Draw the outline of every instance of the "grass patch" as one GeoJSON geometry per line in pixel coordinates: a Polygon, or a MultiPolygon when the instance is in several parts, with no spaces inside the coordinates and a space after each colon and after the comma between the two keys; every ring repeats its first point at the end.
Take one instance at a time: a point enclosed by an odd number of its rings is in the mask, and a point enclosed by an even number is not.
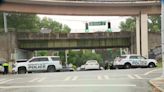
{"type": "Polygon", "coordinates": [[[157,61],[158,63],[157,64],[157,68],[162,68],[162,60],[161,59],[157,61]]]}

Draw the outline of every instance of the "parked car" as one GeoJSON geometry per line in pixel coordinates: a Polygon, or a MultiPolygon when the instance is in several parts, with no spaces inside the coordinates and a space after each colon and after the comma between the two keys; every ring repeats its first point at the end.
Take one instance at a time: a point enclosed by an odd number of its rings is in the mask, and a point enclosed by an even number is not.
{"type": "Polygon", "coordinates": [[[99,70],[100,68],[100,66],[97,60],[88,60],[85,65],[84,68],[86,70],[90,70],[93,69],[91,70],[95,69],[99,70]]]}
{"type": "Polygon", "coordinates": [[[148,67],[152,68],[157,66],[157,61],[153,59],[148,59],[142,56],[134,54],[131,54],[127,55],[123,55],[115,58],[114,63],[113,61],[113,66],[116,68],[126,68],[127,69],[133,67],[148,67]]]}
{"type": "Polygon", "coordinates": [[[62,65],[60,59],[60,57],[58,56],[40,56],[36,57],[32,57],[31,59],[27,60],[27,62],[16,63],[14,69],[13,67],[13,72],[20,73],[18,74],[29,72],[41,71],[54,72],[58,70],[62,70],[62,65]]]}
{"type": "Polygon", "coordinates": [[[83,71],[85,70],[85,65],[81,65],[80,70],[83,71]]]}
{"type": "Polygon", "coordinates": [[[74,71],[73,65],[72,64],[68,64],[70,65],[63,66],[63,71],[74,71]]]}

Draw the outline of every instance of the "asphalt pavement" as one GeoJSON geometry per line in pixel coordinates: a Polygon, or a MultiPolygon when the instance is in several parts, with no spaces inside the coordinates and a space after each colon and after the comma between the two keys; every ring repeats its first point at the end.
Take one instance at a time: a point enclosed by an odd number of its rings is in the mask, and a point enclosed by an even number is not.
{"type": "Polygon", "coordinates": [[[151,68],[137,68],[135,69],[130,69],[110,70],[105,70],[87,71],[69,72],[65,72],[45,73],[40,73],[24,74],[4,75],[0,75],[0,92],[50,92],[152,92],[152,87],[149,83],[149,80],[153,79],[157,77],[161,76],[161,69],[151,68]]]}

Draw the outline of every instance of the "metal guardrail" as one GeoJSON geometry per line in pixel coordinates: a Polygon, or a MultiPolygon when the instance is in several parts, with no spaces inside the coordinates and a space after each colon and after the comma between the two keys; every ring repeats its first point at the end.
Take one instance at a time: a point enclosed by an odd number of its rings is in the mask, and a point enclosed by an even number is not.
{"type": "Polygon", "coordinates": [[[131,37],[131,33],[133,32],[114,32],[110,33],[108,32],[92,33],[51,33],[47,34],[39,33],[23,33],[19,32],[21,33],[17,33],[17,39],[20,40],[48,40],[63,39],[97,39],[112,38],[127,38],[131,37]]]}

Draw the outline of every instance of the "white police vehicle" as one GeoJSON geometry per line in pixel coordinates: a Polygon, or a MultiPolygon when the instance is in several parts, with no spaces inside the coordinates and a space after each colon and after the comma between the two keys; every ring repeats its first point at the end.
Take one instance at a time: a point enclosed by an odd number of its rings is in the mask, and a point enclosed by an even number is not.
{"type": "Polygon", "coordinates": [[[157,61],[153,59],[148,59],[142,56],[137,55],[133,54],[129,55],[123,55],[119,57],[116,57],[113,63],[113,67],[118,68],[126,68],[127,69],[133,67],[148,67],[152,68],[157,66],[157,61]]]}
{"type": "Polygon", "coordinates": [[[15,73],[22,74],[27,72],[31,73],[29,72],[41,71],[54,72],[58,70],[61,70],[62,69],[62,65],[60,59],[60,57],[58,56],[40,56],[36,57],[33,57],[25,62],[15,63],[13,68],[13,72],[15,73]]]}

